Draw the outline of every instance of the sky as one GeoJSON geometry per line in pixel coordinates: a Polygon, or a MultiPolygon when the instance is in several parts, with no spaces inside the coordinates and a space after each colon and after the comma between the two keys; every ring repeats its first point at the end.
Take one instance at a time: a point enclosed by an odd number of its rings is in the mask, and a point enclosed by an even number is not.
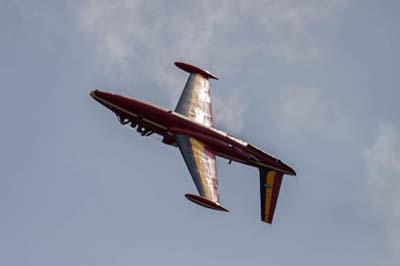
{"type": "Polygon", "coordinates": [[[188,1],[130,1],[126,0],[38,1],[1,0],[0,6],[0,118],[2,125],[0,132],[0,265],[34,265],[386,265],[400,265],[400,105],[400,52],[399,1],[340,0],[188,1]],[[195,205],[184,198],[184,194],[197,192],[178,149],[163,145],[157,137],[144,138],[135,132],[121,126],[114,115],[88,96],[92,89],[101,89],[137,98],[174,110],[188,75],[172,65],[176,61],[184,61],[208,69],[221,79],[210,82],[215,126],[260,147],[277,156],[296,170],[297,177],[284,177],[273,225],[260,222],[258,173],[256,169],[221,159],[217,160],[221,202],[231,213],[215,212],[195,205]]]}

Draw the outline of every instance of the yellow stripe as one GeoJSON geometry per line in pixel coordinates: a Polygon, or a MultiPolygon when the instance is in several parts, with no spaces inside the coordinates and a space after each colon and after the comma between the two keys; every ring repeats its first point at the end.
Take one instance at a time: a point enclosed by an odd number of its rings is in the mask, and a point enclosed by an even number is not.
{"type": "Polygon", "coordinates": [[[269,171],[267,174],[265,188],[265,213],[264,220],[267,221],[269,216],[271,203],[272,197],[273,186],[276,173],[275,171],[269,171]]]}

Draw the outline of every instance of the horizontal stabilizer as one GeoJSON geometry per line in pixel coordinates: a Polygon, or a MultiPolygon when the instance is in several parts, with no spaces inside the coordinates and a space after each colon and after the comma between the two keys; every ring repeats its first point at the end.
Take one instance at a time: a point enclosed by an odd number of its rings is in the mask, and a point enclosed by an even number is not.
{"type": "Polygon", "coordinates": [[[204,197],[197,195],[189,194],[185,194],[185,197],[189,200],[195,203],[204,207],[205,207],[216,210],[221,211],[229,212],[229,210],[228,210],[223,207],[218,203],[210,200],[205,197],[204,197]]]}

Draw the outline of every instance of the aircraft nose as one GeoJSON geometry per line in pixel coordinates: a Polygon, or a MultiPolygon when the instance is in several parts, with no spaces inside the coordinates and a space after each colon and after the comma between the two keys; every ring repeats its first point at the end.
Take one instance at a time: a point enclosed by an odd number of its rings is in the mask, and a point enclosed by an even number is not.
{"type": "Polygon", "coordinates": [[[94,90],[90,92],[89,95],[93,98],[95,99],[96,95],[96,92],[98,92],[98,90],[94,90]]]}
{"type": "Polygon", "coordinates": [[[96,89],[96,90],[91,91],[89,94],[94,100],[106,107],[110,109],[112,109],[111,104],[109,104],[115,102],[115,95],[108,92],[101,91],[96,89]]]}
{"type": "Polygon", "coordinates": [[[91,91],[89,94],[95,101],[99,102],[99,103],[104,105],[104,101],[103,101],[106,97],[105,93],[96,89],[96,90],[91,91]]]}

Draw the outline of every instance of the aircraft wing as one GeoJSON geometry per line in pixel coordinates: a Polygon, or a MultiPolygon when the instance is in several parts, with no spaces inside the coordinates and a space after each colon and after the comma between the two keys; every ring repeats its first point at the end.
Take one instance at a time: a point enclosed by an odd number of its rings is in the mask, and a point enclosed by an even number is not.
{"type": "Polygon", "coordinates": [[[197,122],[203,125],[211,127],[213,123],[211,104],[210,92],[209,79],[217,79],[215,76],[207,71],[185,63],[177,62],[176,61],[175,65],[185,71],[190,73],[190,74],[175,110],[176,112],[185,116],[192,120],[197,122]]]}
{"type": "Polygon", "coordinates": [[[260,189],[261,211],[261,220],[267,223],[272,223],[274,213],[276,206],[281,185],[282,181],[283,173],[268,169],[264,168],[260,168],[260,189]]]}
{"type": "Polygon", "coordinates": [[[185,195],[189,200],[206,207],[217,210],[228,211],[222,207],[219,202],[218,183],[216,164],[216,156],[214,151],[201,142],[190,136],[180,134],[176,134],[176,142],[194,182],[198,191],[200,196],[188,194],[185,195]]]}

